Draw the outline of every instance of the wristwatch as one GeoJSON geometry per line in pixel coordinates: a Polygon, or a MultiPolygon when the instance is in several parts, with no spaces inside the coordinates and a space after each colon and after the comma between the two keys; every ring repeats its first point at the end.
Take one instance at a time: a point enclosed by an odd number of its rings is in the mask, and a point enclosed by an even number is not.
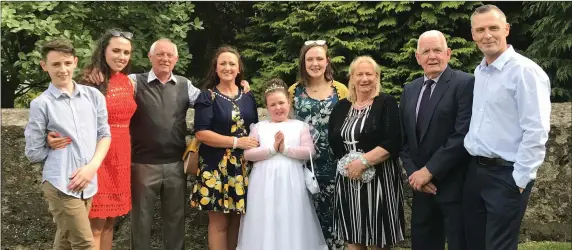
{"type": "Polygon", "coordinates": [[[371,167],[370,166],[368,162],[364,156],[362,155],[360,155],[359,158],[362,164],[363,164],[367,167],[371,167]]]}

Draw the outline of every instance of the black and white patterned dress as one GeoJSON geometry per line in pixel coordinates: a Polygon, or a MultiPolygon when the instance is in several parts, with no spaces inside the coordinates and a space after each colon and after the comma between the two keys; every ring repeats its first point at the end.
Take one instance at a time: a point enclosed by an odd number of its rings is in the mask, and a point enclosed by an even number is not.
{"type": "MultiPolygon", "coordinates": [[[[351,244],[364,244],[368,246],[386,247],[404,239],[403,231],[404,227],[403,202],[402,180],[400,174],[400,168],[396,156],[392,155],[389,159],[375,166],[376,174],[373,180],[367,184],[357,180],[352,180],[339,174],[336,177],[334,208],[334,230],[339,238],[351,244]]],[[[363,128],[374,119],[367,119],[371,112],[372,104],[360,110],[350,107],[339,131],[343,142],[343,150],[345,154],[351,151],[368,152],[360,148],[359,139],[370,140],[375,138],[364,138],[363,128]]],[[[392,118],[386,117],[378,120],[382,123],[392,118]]]]}

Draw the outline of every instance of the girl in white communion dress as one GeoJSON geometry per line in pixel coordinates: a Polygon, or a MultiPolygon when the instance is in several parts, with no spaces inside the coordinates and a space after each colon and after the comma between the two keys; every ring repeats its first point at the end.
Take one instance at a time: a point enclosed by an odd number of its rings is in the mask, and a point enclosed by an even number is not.
{"type": "Polygon", "coordinates": [[[265,99],[270,119],[251,126],[251,136],[257,138],[260,143],[259,147],[244,151],[245,160],[253,161],[254,165],[249,177],[249,187],[247,195],[247,209],[241,220],[237,250],[328,250],[317,217],[304,181],[304,161],[309,160],[314,153],[314,148],[309,126],[301,121],[289,119],[290,104],[286,87],[283,81],[279,79],[272,79],[266,84],[265,99]]]}

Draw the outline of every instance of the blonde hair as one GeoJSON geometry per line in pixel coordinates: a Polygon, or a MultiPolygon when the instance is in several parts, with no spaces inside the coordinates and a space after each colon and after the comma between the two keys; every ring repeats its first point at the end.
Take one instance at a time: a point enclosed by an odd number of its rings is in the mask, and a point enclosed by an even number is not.
{"type": "Polygon", "coordinates": [[[355,87],[355,80],[353,76],[356,68],[359,64],[364,62],[372,65],[376,74],[377,80],[375,83],[375,87],[374,91],[373,96],[374,97],[378,96],[381,91],[381,68],[373,58],[369,56],[359,56],[353,60],[349,67],[349,71],[348,75],[349,79],[348,88],[349,91],[347,99],[353,104],[357,99],[357,93],[355,87]]]}

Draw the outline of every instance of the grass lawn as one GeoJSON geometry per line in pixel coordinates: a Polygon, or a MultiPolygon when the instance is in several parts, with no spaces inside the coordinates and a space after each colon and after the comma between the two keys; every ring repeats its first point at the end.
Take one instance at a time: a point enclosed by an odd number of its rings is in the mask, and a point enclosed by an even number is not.
{"type": "MultiPolygon", "coordinates": [[[[572,243],[570,242],[526,242],[528,243],[523,243],[519,245],[518,249],[521,250],[572,250],[572,243]]],[[[408,250],[408,248],[397,248],[393,250],[408,250]]]]}
{"type": "Polygon", "coordinates": [[[519,245],[519,250],[571,250],[572,248],[572,243],[568,242],[528,242],[519,245]]]}

